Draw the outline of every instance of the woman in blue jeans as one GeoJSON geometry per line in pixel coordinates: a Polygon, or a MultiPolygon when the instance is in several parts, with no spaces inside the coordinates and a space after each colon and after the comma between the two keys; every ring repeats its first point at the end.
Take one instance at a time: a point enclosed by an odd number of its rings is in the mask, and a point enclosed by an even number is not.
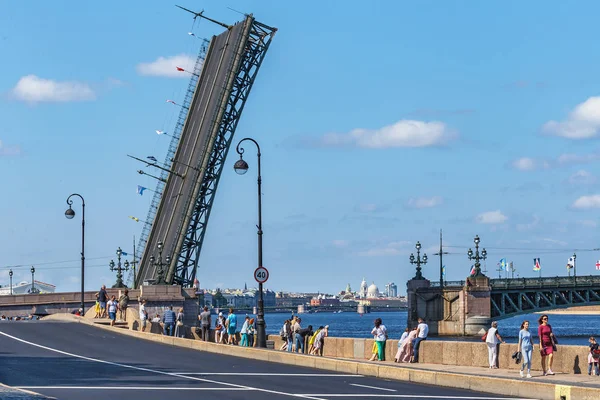
{"type": "Polygon", "coordinates": [[[519,333],[519,337],[518,350],[522,353],[523,359],[523,363],[520,370],[520,376],[524,378],[524,370],[527,365],[527,378],[531,378],[530,370],[531,368],[531,361],[533,349],[533,344],[529,330],[529,321],[523,321],[521,325],[521,329],[519,333]]]}

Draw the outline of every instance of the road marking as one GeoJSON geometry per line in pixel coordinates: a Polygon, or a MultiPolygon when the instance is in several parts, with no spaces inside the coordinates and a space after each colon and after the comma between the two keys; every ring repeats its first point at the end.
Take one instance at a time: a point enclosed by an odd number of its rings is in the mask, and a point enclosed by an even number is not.
{"type": "Polygon", "coordinates": [[[227,373],[205,372],[176,372],[175,375],[204,375],[227,376],[279,376],[302,377],[364,377],[363,375],[345,374],[329,374],[307,373],[272,373],[268,372],[254,373],[227,373]]]}
{"type": "Polygon", "coordinates": [[[147,372],[174,377],[178,377],[191,380],[222,385],[230,387],[240,388],[291,397],[305,398],[311,400],[328,400],[321,397],[290,393],[260,388],[234,384],[206,379],[194,377],[179,375],[172,373],[140,367],[114,362],[107,361],[93,358],[75,354],[56,349],[46,346],[31,342],[25,340],[8,334],[4,332],[0,331],[0,335],[4,336],[29,345],[72,357],[94,362],[121,367],[134,370],[147,372]]]}
{"type": "Polygon", "coordinates": [[[251,391],[254,389],[246,388],[213,387],[215,388],[207,387],[173,387],[151,386],[78,386],[18,386],[17,389],[58,389],[62,390],[65,389],[88,390],[153,390],[151,391],[160,390],[171,390],[204,391],[251,391]]]}
{"type": "Polygon", "coordinates": [[[358,384],[355,384],[351,383],[350,385],[358,387],[380,390],[384,391],[397,392],[397,390],[385,388],[370,386],[358,384]]]}

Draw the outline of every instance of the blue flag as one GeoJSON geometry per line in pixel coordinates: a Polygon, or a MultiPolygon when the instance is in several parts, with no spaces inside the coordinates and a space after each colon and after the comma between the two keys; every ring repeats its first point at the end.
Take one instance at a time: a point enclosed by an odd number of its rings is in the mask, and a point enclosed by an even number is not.
{"type": "Polygon", "coordinates": [[[127,252],[123,252],[122,250],[121,254],[125,256],[128,256],[128,253],[127,252]]]}
{"type": "Polygon", "coordinates": [[[137,188],[137,193],[141,195],[143,195],[143,191],[147,189],[148,188],[146,188],[142,186],[138,185],[137,188]]]}
{"type": "Polygon", "coordinates": [[[445,279],[446,273],[446,269],[445,264],[442,268],[442,275],[445,279]]]}
{"type": "Polygon", "coordinates": [[[502,258],[499,262],[498,264],[500,271],[506,271],[507,269],[507,262],[505,258],[502,258]]]}

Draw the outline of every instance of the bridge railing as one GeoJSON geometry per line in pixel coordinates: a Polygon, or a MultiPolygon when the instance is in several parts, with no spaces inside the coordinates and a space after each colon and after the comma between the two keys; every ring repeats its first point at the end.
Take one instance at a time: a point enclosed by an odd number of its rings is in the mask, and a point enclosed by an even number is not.
{"type": "Polygon", "coordinates": [[[538,288],[576,287],[577,286],[585,287],[594,286],[600,286],[600,276],[589,275],[589,276],[566,277],[562,276],[538,278],[520,278],[498,279],[491,279],[490,282],[491,289],[507,289],[538,288]]]}
{"type": "MultiPolygon", "coordinates": [[[[461,281],[444,281],[444,287],[462,287],[465,285],[465,281],[463,280],[461,281]]],[[[431,282],[431,287],[440,287],[440,282],[438,281],[434,281],[436,282],[431,282]]]]}

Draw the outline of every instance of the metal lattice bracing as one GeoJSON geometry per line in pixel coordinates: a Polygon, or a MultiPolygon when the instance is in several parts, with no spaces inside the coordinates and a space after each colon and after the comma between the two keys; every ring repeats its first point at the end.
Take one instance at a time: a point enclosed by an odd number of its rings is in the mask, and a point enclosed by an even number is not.
{"type": "MultiPolygon", "coordinates": [[[[177,149],[187,115],[187,110],[191,103],[207,52],[209,40],[203,39],[189,82],[182,104],[175,127],[172,132],[171,139],[163,165],[166,167],[172,164],[172,159],[177,149]]],[[[153,225],[165,186],[165,182],[169,173],[161,169],[160,176],[161,180],[157,180],[155,191],[146,217],[138,243],[138,253],[143,255],[149,235],[153,225]]],[[[135,280],[132,269],[127,279],[127,284],[130,285],[135,280]]]]}
{"type": "Polygon", "coordinates": [[[571,277],[511,279],[497,279],[489,281],[492,288],[491,297],[491,318],[502,319],[518,315],[560,308],[600,304],[600,276],[579,276],[571,277]]]}
{"type": "Polygon", "coordinates": [[[177,259],[167,275],[167,282],[178,284],[187,287],[192,286],[195,279],[203,241],[215,195],[228,151],[245,104],[259,69],[263,61],[276,29],[258,22],[251,16],[248,16],[246,21],[248,25],[247,38],[241,55],[234,66],[236,72],[233,76],[229,95],[224,106],[222,117],[218,123],[215,140],[206,163],[198,196],[191,205],[189,222],[182,232],[177,259]]]}
{"type": "Polygon", "coordinates": [[[259,69],[271,42],[275,29],[255,21],[251,14],[243,21],[231,26],[220,24],[227,29],[211,39],[205,59],[194,90],[188,92],[189,100],[183,107],[179,125],[181,134],[176,146],[170,153],[164,188],[156,209],[156,215],[150,227],[136,280],[136,286],[143,284],[177,284],[190,288],[194,283],[201,249],[211,209],[226,156],[243,109],[259,69]]]}

